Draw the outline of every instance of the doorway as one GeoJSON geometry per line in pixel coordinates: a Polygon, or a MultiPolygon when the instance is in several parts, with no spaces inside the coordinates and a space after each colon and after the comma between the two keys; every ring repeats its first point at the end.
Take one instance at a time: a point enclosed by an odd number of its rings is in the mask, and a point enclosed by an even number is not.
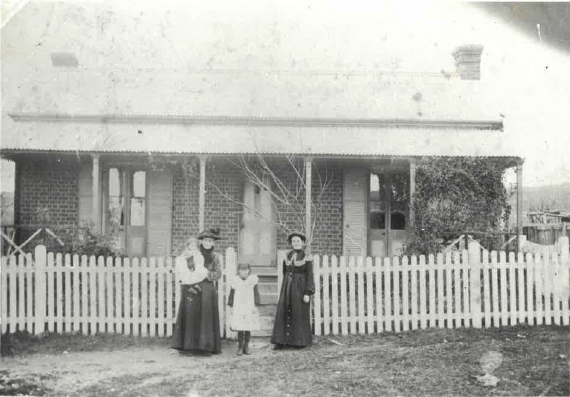
{"type": "MultiPolygon", "coordinates": [[[[255,267],[271,267],[276,266],[276,232],[275,223],[276,215],[270,191],[248,180],[244,181],[244,211],[241,217],[239,239],[239,250],[238,254],[240,262],[246,262],[255,267]]],[[[265,180],[264,187],[271,187],[270,180],[265,180]]]]}
{"type": "Polygon", "coordinates": [[[142,168],[132,166],[123,166],[119,167],[109,167],[103,171],[103,207],[108,215],[103,218],[105,233],[115,239],[117,247],[128,256],[142,257],[146,256],[147,202],[148,185],[147,180],[147,172],[142,168]]]}
{"type": "Polygon", "coordinates": [[[405,241],[409,212],[409,174],[402,172],[397,173],[370,173],[368,207],[369,211],[368,234],[368,255],[375,257],[382,257],[402,255],[405,241]]]}

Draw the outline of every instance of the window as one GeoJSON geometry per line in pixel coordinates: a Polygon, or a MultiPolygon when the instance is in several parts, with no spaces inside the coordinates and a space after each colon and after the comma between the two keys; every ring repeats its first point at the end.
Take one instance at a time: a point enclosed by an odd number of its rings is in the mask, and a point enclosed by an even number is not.
{"type": "Polygon", "coordinates": [[[393,174],[390,178],[391,197],[390,208],[390,230],[406,230],[406,213],[408,208],[409,198],[409,175],[405,174],[393,174]]]}
{"type": "Polygon", "coordinates": [[[408,175],[404,174],[381,175],[375,174],[370,174],[369,204],[369,219],[370,229],[375,230],[382,230],[386,229],[387,220],[386,217],[387,210],[390,214],[390,230],[405,230],[406,226],[406,213],[409,200],[408,183],[408,175]],[[386,203],[389,198],[390,202],[386,203]],[[389,192],[385,191],[389,188],[389,192]]]}
{"type": "Polygon", "coordinates": [[[369,200],[369,220],[371,229],[385,229],[386,220],[385,219],[386,206],[385,195],[385,184],[382,175],[371,174],[370,177],[369,200]]]}
{"type": "Polygon", "coordinates": [[[145,226],[146,192],[146,171],[131,171],[127,169],[115,168],[110,168],[108,173],[109,193],[108,201],[109,223],[111,230],[117,229],[122,231],[127,222],[129,226],[145,226]],[[128,212],[129,220],[125,219],[128,212]],[[127,198],[126,192],[130,193],[127,198]],[[129,205],[127,209],[127,200],[129,205]]]}
{"type": "Polygon", "coordinates": [[[109,224],[112,229],[116,228],[123,229],[124,223],[124,208],[125,202],[123,185],[124,171],[122,171],[117,168],[111,168],[109,171],[109,201],[108,199],[109,224]]]}
{"type": "Polygon", "coordinates": [[[146,171],[135,171],[132,175],[131,185],[130,212],[130,226],[145,226],[145,214],[146,192],[146,171]]]}

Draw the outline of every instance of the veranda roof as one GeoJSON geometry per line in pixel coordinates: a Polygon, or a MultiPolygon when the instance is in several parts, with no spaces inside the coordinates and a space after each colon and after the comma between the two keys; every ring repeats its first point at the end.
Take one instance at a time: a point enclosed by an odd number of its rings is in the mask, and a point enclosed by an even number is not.
{"type": "Polygon", "coordinates": [[[283,125],[227,124],[223,125],[127,122],[117,123],[37,121],[13,122],[14,133],[2,136],[2,152],[33,151],[126,153],[205,154],[279,154],[382,156],[478,156],[495,157],[512,156],[502,139],[504,134],[501,130],[452,127],[420,127],[408,126],[392,127],[349,125],[300,125],[281,123],[283,125]]]}

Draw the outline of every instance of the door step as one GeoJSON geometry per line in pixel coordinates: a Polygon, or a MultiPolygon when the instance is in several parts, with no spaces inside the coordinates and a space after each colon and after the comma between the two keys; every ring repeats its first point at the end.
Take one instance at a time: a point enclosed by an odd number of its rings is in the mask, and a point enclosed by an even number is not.
{"type": "Polygon", "coordinates": [[[269,275],[260,275],[259,277],[258,290],[260,294],[261,302],[262,305],[273,305],[277,304],[278,298],[278,293],[277,276],[275,273],[275,268],[272,268],[273,274],[269,275]]]}
{"type": "Polygon", "coordinates": [[[267,337],[272,335],[273,327],[277,305],[275,304],[263,304],[258,307],[260,317],[261,329],[256,331],[252,331],[252,336],[257,337],[267,337]]]}
{"type": "Polygon", "coordinates": [[[277,293],[260,293],[260,301],[261,305],[276,305],[278,301],[278,297],[277,293]]]}
{"type": "Polygon", "coordinates": [[[259,276],[259,277],[270,276],[277,278],[277,267],[273,266],[252,266],[251,271],[252,274],[255,274],[259,276]]]}

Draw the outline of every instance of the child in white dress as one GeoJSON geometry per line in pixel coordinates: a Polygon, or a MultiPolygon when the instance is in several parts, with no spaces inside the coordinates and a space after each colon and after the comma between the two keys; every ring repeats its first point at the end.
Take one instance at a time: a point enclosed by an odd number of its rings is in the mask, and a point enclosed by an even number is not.
{"type": "Polygon", "coordinates": [[[251,331],[260,329],[260,322],[258,309],[257,307],[260,303],[260,297],[257,286],[259,276],[250,274],[251,270],[249,264],[245,263],[239,263],[237,269],[237,275],[230,279],[231,290],[228,299],[228,304],[231,308],[230,321],[230,328],[234,331],[238,331],[238,348],[237,355],[250,354],[249,343],[251,331]]]}

